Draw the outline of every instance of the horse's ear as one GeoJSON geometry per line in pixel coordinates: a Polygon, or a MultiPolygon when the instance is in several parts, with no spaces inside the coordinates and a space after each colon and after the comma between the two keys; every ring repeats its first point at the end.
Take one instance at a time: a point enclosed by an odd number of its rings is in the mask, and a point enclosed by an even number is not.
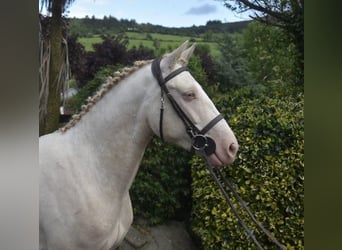
{"type": "Polygon", "coordinates": [[[195,42],[192,46],[187,49],[183,51],[180,57],[180,63],[184,65],[187,65],[189,60],[193,53],[195,49],[196,45],[195,42]]]}
{"type": "Polygon", "coordinates": [[[170,69],[173,69],[175,65],[179,60],[180,59],[182,54],[186,49],[188,46],[189,41],[185,41],[182,45],[172,52],[170,54],[166,55],[164,59],[163,60],[163,64],[170,69]]]}

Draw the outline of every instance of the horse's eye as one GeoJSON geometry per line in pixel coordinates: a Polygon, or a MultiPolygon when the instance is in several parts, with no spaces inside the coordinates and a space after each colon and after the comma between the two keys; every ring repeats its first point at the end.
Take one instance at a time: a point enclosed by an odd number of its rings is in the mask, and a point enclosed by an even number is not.
{"type": "Polygon", "coordinates": [[[184,94],[183,92],[183,97],[187,100],[189,101],[195,99],[196,97],[195,93],[193,92],[185,92],[184,94]]]}

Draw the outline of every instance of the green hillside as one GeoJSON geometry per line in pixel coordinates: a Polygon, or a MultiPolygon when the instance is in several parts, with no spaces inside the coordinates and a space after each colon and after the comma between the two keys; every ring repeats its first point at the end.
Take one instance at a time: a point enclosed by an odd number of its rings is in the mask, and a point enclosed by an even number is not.
{"type": "Polygon", "coordinates": [[[89,18],[90,17],[82,18],[72,18],[68,19],[68,27],[70,34],[76,34],[81,37],[90,36],[101,34],[110,34],[130,31],[134,31],[142,33],[153,33],[177,35],[181,35],[194,37],[198,37],[208,33],[229,33],[240,32],[247,27],[247,25],[252,21],[244,21],[229,23],[223,23],[217,20],[209,21],[205,25],[175,28],[176,27],[166,27],[159,25],[154,25],[149,23],[145,24],[146,23],[138,24],[135,20],[117,19],[111,16],[107,17],[106,16],[102,19],[96,19],[95,17],[89,18]]]}
{"type": "MultiPolygon", "coordinates": [[[[145,47],[150,48],[155,50],[156,46],[155,41],[157,41],[160,51],[169,51],[176,48],[185,41],[189,40],[198,44],[205,44],[209,46],[211,54],[215,57],[219,55],[220,53],[218,49],[218,46],[216,42],[211,42],[205,41],[202,37],[194,38],[189,36],[177,35],[172,35],[156,33],[151,33],[129,32],[125,32],[125,34],[129,40],[128,44],[128,48],[138,47],[141,45],[145,47]]],[[[102,39],[100,35],[94,35],[90,37],[80,37],[79,42],[85,47],[86,51],[93,51],[92,45],[97,43],[101,43],[102,39]]]]}
{"type": "Polygon", "coordinates": [[[75,18],[68,19],[69,25],[69,35],[78,35],[80,44],[84,45],[87,51],[92,51],[93,49],[92,44],[101,43],[101,35],[110,35],[125,34],[129,41],[128,48],[137,47],[141,45],[155,50],[156,54],[159,54],[173,49],[177,47],[186,40],[189,40],[198,44],[205,44],[209,46],[211,55],[215,57],[220,54],[217,43],[219,39],[223,34],[240,32],[245,29],[250,21],[246,21],[230,23],[223,23],[220,21],[208,21],[206,25],[176,28],[172,27],[165,27],[158,25],[148,24],[139,24],[134,20],[129,20],[123,19],[119,20],[114,17],[110,16],[102,19],[96,19],[95,17],[75,18]]]}

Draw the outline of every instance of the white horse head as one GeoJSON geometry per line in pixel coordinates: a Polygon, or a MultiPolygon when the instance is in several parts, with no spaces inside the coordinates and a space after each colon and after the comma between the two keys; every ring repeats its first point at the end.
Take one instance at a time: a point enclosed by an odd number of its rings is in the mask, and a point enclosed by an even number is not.
{"type": "MultiPolygon", "coordinates": [[[[212,120],[220,114],[198,82],[192,76],[188,71],[182,71],[165,83],[169,93],[185,114],[200,131],[212,120]]],[[[235,159],[238,148],[238,143],[234,134],[225,120],[221,120],[209,130],[206,135],[213,139],[216,144],[216,149],[214,153],[209,155],[208,159],[211,164],[219,166],[226,164],[231,164],[235,159]]],[[[167,98],[165,98],[165,112],[163,124],[163,132],[165,140],[178,145],[188,150],[191,148],[193,141],[187,134],[185,125],[167,98]]],[[[188,42],[186,42],[171,53],[163,57],[160,63],[160,68],[163,79],[182,67],[186,66],[195,48],[195,44],[188,48],[188,42]]],[[[150,101],[154,105],[150,105],[154,112],[149,112],[149,123],[155,134],[160,135],[160,110],[160,97],[153,95],[150,101]]],[[[158,91],[156,95],[161,95],[158,91]]]]}

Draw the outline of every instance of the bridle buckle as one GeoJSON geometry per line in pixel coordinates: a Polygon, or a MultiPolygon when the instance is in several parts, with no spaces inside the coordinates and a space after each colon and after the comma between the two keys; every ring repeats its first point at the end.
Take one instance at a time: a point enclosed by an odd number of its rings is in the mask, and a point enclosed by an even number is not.
{"type": "Polygon", "coordinates": [[[199,134],[201,135],[197,135],[192,138],[192,146],[195,150],[200,151],[206,150],[205,149],[208,145],[208,141],[206,136],[199,134]]]}
{"type": "Polygon", "coordinates": [[[214,140],[211,137],[200,134],[196,134],[192,139],[192,146],[195,151],[203,152],[208,156],[214,153],[215,153],[216,148],[216,144],[214,140]]]}

